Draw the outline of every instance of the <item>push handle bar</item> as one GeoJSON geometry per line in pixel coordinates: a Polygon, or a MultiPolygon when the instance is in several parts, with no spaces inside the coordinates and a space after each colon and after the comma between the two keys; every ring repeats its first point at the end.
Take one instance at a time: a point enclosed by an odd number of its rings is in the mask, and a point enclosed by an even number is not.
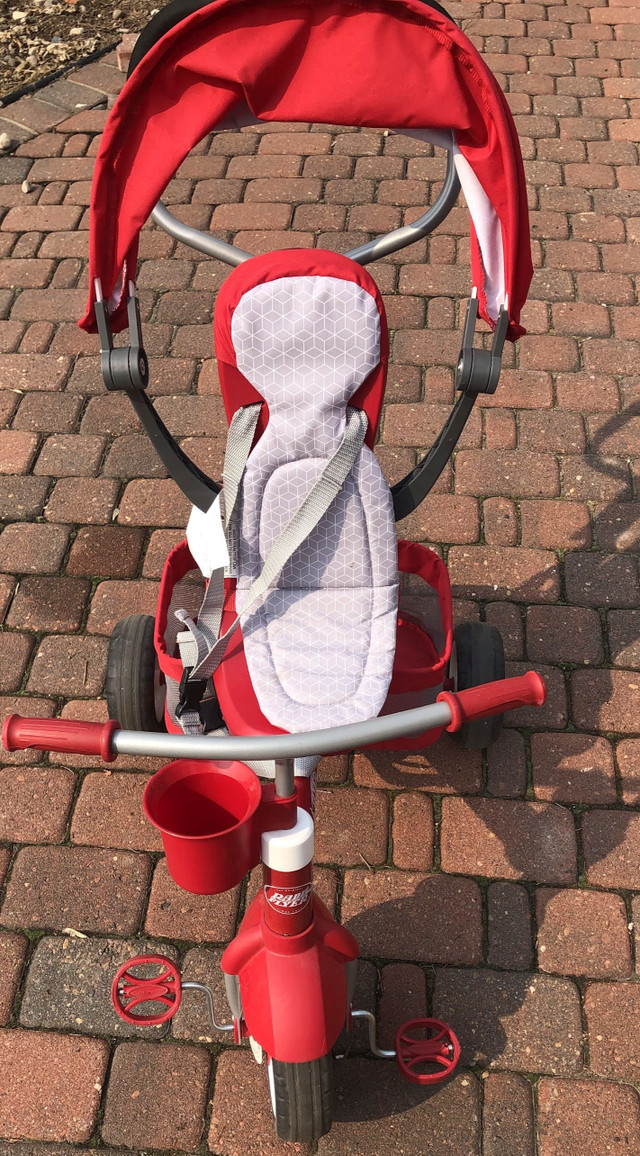
{"type": "Polygon", "coordinates": [[[244,760],[292,758],[356,749],[373,744],[442,727],[455,731],[466,721],[529,705],[542,705],[546,698],[546,686],[538,673],[530,672],[523,676],[487,684],[481,687],[456,693],[443,691],[434,704],[357,723],[298,734],[259,736],[196,736],[120,730],[117,722],[111,721],[105,724],[55,719],[23,718],[18,715],[7,716],[2,731],[2,742],[7,750],[31,748],[99,756],[110,762],[119,754],[199,759],[244,760]]]}
{"type": "Polygon", "coordinates": [[[106,762],[112,762],[117,756],[113,743],[113,735],[119,728],[119,722],[112,720],[102,724],[63,719],[47,719],[28,717],[12,714],[5,719],[2,730],[2,743],[6,750],[11,751],[22,749],[52,750],[58,752],[99,756],[106,762]]]}
{"type": "Polygon", "coordinates": [[[546,698],[546,687],[542,677],[533,671],[524,675],[487,684],[456,693],[443,690],[438,696],[437,701],[447,703],[451,711],[451,723],[445,728],[449,731],[458,731],[465,722],[513,710],[526,705],[542,706],[546,698]]]}

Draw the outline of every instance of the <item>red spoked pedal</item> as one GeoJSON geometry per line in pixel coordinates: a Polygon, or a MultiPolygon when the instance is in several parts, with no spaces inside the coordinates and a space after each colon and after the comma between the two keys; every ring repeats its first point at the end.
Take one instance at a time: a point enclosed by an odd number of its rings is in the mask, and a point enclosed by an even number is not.
{"type": "Polygon", "coordinates": [[[138,1026],[149,1026],[161,1024],[170,1019],[177,1011],[181,1001],[181,978],[180,971],[172,960],[159,955],[143,955],[131,959],[119,968],[112,983],[111,997],[115,1012],[127,1023],[138,1026]],[[165,1004],[165,1010],[148,1014],[136,1013],[133,1009],[142,1004],[165,1004]],[[160,969],[157,974],[141,976],[133,974],[133,968],[154,966],[160,969]]]}
{"type": "Polygon", "coordinates": [[[442,1021],[431,1018],[422,1018],[409,1021],[399,1028],[396,1035],[396,1060],[402,1076],[411,1082],[422,1085],[426,1085],[438,1083],[448,1078],[456,1067],[460,1057],[460,1044],[452,1029],[442,1021]]]}

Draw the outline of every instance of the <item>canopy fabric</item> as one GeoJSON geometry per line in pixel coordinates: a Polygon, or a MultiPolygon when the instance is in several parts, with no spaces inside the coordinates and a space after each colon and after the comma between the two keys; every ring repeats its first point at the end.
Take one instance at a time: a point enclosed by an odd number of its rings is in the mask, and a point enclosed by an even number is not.
{"type": "Polygon", "coordinates": [[[524,331],[518,323],[532,274],[525,182],[517,134],[505,99],[494,77],[472,44],[449,18],[418,0],[367,0],[366,8],[352,0],[216,0],[183,20],[152,47],[126,83],[109,116],[96,163],[92,190],[90,233],[90,299],[80,327],[95,332],[94,279],[99,277],[115,331],[126,327],[126,285],[135,275],[139,232],[168,183],[192,147],[208,133],[228,120],[298,121],[453,134],[454,151],[462,158],[458,168],[472,214],[472,279],[478,290],[481,317],[493,325],[499,304],[508,299],[511,340],[524,331]],[[491,267],[502,266],[498,283],[491,267]]]}

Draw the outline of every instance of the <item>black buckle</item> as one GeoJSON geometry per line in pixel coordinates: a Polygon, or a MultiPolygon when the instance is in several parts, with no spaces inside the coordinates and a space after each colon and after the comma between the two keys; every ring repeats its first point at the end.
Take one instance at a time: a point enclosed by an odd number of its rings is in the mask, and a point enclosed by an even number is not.
{"type": "Polygon", "coordinates": [[[507,306],[501,306],[490,350],[472,347],[478,315],[478,306],[477,291],[474,289],[467,308],[463,333],[462,345],[455,375],[455,385],[457,390],[464,392],[493,394],[497,388],[501,367],[501,359],[509,323],[507,306]]]}
{"type": "Polygon", "coordinates": [[[139,304],[134,285],[130,280],[127,303],[130,343],[127,347],[113,348],[113,337],[108,313],[99,282],[96,282],[96,290],[95,313],[101,345],[101,367],[104,383],[108,390],[138,391],[146,389],[149,379],[149,369],[147,356],[142,343],[142,337],[139,304]]]}
{"type": "Polygon", "coordinates": [[[214,692],[212,695],[207,698],[202,700],[199,709],[200,720],[202,724],[204,733],[206,734],[224,727],[225,723],[219,703],[214,692]]]}
{"type": "Polygon", "coordinates": [[[179,688],[179,702],[175,710],[176,717],[180,720],[186,712],[199,712],[208,680],[197,679],[189,680],[193,667],[184,667],[179,688]]]}

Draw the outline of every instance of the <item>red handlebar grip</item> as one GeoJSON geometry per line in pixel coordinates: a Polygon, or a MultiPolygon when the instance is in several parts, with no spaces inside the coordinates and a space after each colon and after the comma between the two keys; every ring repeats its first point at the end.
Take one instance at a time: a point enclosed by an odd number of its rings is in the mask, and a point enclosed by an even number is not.
{"type": "Polygon", "coordinates": [[[482,718],[529,705],[542,706],[546,699],[546,686],[541,676],[535,672],[529,672],[523,676],[497,681],[459,692],[442,691],[437,697],[437,701],[444,701],[449,705],[452,715],[452,721],[446,729],[450,731],[457,731],[466,721],[482,718]]]}
{"type": "Polygon", "coordinates": [[[13,713],[5,719],[2,730],[2,743],[8,751],[20,749],[33,748],[40,750],[100,756],[105,762],[111,762],[117,757],[112,748],[112,735],[121,726],[117,721],[111,720],[105,724],[58,719],[26,718],[13,713]]]}

